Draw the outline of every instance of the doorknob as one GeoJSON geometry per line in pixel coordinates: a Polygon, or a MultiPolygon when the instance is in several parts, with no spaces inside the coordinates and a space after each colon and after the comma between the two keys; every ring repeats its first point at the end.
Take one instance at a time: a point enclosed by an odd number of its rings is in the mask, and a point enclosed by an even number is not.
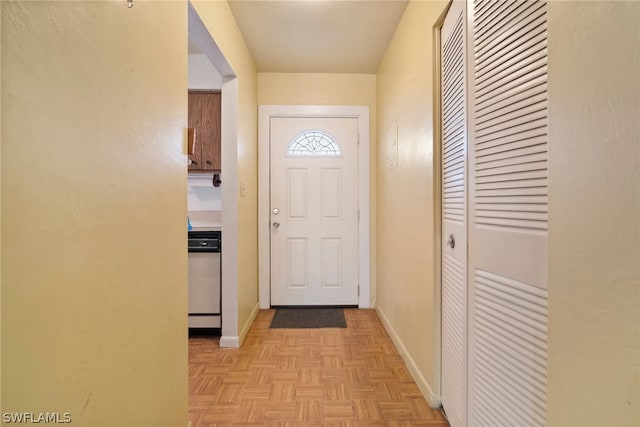
{"type": "Polygon", "coordinates": [[[276,221],[274,222],[273,223],[273,227],[277,229],[280,225],[280,223],[276,221]]]}
{"type": "Polygon", "coordinates": [[[453,234],[450,234],[447,241],[448,246],[449,246],[453,249],[455,246],[455,239],[453,234]]]}

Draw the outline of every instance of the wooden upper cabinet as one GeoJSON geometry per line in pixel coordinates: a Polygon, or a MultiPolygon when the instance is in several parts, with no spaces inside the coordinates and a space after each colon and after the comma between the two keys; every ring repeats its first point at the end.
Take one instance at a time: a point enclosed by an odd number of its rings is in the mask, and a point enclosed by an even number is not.
{"type": "Polygon", "coordinates": [[[195,145],[193,154],[189,156],[192,161],[188,168],[189,171],[198,172],[221,172],[221,92],[208,90],[189,90],[188,97],[188,128],[195,128],[195,145]]]}

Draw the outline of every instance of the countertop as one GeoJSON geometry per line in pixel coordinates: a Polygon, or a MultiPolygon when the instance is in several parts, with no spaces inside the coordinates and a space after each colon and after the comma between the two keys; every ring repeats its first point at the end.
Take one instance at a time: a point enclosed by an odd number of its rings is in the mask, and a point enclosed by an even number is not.
{"type": "Polygon", "coordinates": [[[221,211],[189,211],[188,213],[190,222],[192,226],[192,231],[217,231],[222,229],[221,224],[221,211]]]}

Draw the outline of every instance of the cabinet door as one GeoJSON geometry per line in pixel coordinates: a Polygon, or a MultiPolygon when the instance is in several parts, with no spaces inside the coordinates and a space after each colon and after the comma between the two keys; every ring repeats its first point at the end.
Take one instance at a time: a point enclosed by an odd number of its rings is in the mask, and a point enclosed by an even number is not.
{"type": "Polygon", "coordinates": [[[218,91],[189,91],[189,100],[188,104],[189,110],[188,126],[196,129],[196,142],[194,153],[191,157],[192,162],[189,166],[189,171],[202,171],[221,172],[221,93],[218,91]]]}
{"type": "Polygon", "coordinates": [[[193,152],[189,157],[191,161],[188,167],[189,170],[196,170],[200,168],[202,163],[201,158],[201,146],[203,142],[201,124],[202,116],[200,99],[198,95],[190,92],[188,98],[188,127],[195,129],[195,144],[193,152]]]}

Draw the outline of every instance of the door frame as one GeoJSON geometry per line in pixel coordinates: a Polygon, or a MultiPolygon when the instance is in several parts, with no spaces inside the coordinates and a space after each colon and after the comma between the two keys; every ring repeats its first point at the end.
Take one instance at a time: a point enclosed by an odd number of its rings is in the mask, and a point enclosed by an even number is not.
{"type": "Polygon", "coordinates": [[[356,118],[358,122],[359,141],[358,146],[358,207],[359,211],[358,234],[358,279],[359,285],[358,308],[370,308],[370,203],[369,106],[329,106],[307,105],[260,105],[258,116],[258,255],[259,306],[262,310],[270,308],[271,247],[270,208],[270,118],[324,117],[347,118],[356,118]]]}
{"type": "Polygon", "coordinates": [[[432,319],[434,323],[433,333],[435,337],[433,354],[434,366],[434,381],[432,397],[430,403],[431,407],[441,406],[442,386],[442,236],[442,157],[442,140],[441,123],[442,110],[441,106],[442,98],[441,82],[442,78],[441,68],[442,58],[440,49],[442,28],[446,17],[453,1],[449,1],[432,27],[433,40],[432,45],[433,71],[433,131],[434,135],[432,148],[433,152],[433,233],[434,266],[433,279],[434,314],[432,319]]]}
{"type": "MultiPolygon", "coordinates": [[[[221,91],[222,95],[221,108],[222,117],[221,122],[221,167],[225,177],[237,177],[238,163],[237,145],[238,137],[238,79],[233,69],[199,15],[193,4],[188,0],[188,36],[199,48],[222,77],[221,91]]],[[[224,250],[221,254],[222,295],[220,347],[238,348],[242,339],[238,324],[238,298],[237,294],[238,286],[238,206],[237,179],[226,179],[224,184],[221,188],[222,206],[221,225],[224,232],[224,250]]],[[[185,162],[185,174],[188,173],[185,162]]]]}

